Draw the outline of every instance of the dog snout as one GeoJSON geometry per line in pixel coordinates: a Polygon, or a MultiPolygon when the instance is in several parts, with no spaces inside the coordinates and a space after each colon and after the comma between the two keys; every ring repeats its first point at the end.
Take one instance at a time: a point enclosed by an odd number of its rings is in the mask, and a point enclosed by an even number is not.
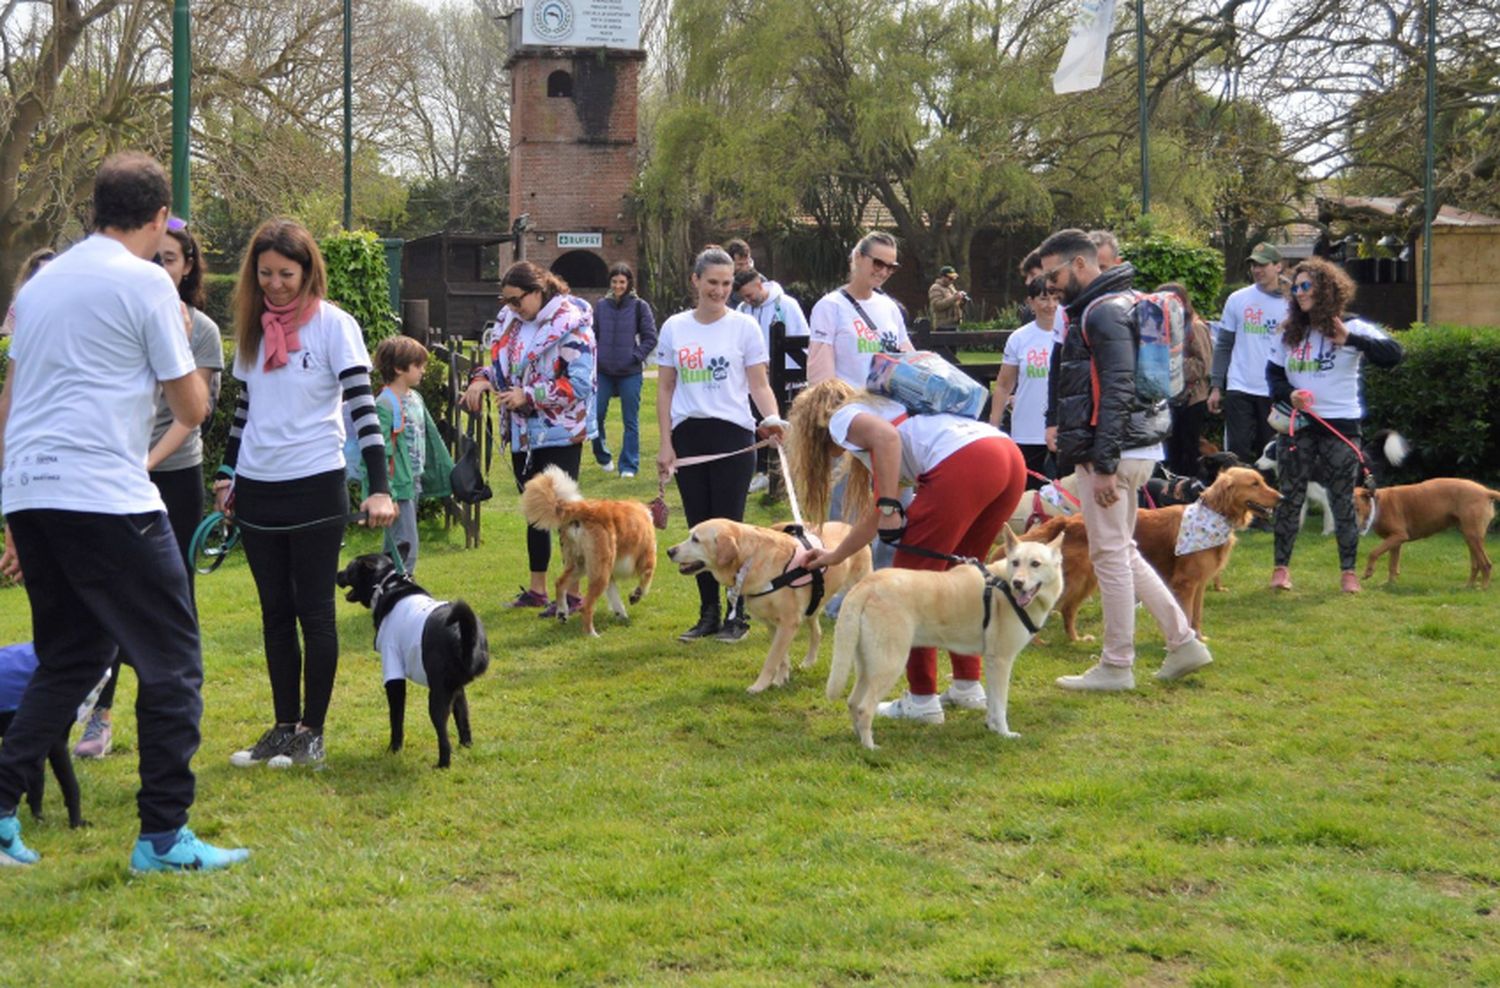
{"type": "Polygon", "coordinates": [[[678,546],[673,545],[667,548],[666,552],[670,560],[676,561],[678,546]]]}

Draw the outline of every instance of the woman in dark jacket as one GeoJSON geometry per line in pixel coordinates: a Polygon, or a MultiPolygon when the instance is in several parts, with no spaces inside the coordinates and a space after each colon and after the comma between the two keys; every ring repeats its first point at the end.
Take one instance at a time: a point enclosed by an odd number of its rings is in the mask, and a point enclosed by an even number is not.
{"type": "Polygon", "coordinates": [[[1185,390],[1180,400],[1170,404],[1172,430],[1167,442],[1167,468],[1180,476],[1195,476],[1198,470],[1200,458],[1199,446],[1206,417],[1213,349],[1212,335],[1206,323],[1196,314],[1185,286],[1176,282],[1168,282],[1157,287],[1156,291],[1174,293],[1182,302],[1189,332],[1188,343],[1184,361],[1185,390]]]}
{"type": "Polygon", "coordinates": [[[633,269],[623,261],[610,268],[610,294],[593,303],[594,327],[598,350],[598,379],[596,395],[597,436],[593,440],[593,452],[597,463],[607,471],[616,469],[616,465],[607,443],[605,426],[610,398],[619,396],[624,427],[624,434],[618,465],[620,477],[635,477],[639,467],[639,411],[644,359],[653,352],[658,334],[652,309],[648,303],[635,294],[633,269]]]}

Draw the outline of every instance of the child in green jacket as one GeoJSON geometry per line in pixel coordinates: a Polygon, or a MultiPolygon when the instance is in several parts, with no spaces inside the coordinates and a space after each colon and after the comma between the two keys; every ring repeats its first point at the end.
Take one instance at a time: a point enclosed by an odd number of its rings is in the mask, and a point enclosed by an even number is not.
{"type": "Polygon", "coordinates": [[[445,497],[450,494],[449,475],[454,464],[418,391],[428,361],[428,352],[422,344],[406,335],[384,339],[376,349],[375,362],[385,385],[375,403],[389,458],[388,467],[392,496],[398,508],[398,519],[389,529],[388,548],[399,547],[407,573],[414,573],[418,552],[417,503],[423,497],[445,497]]]}

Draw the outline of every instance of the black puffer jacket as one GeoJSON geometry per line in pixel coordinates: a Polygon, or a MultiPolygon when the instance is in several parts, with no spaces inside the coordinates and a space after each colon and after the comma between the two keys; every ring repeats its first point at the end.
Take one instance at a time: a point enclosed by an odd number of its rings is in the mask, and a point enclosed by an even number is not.
{"type": "Polygon", "coordinates": [[[1097,473],[1115,473],[1122,451],[1161,443],[1170,434],[1171,420],[1167,402],[1143,403],[1136,398],[1136,332],[1133,302],[1125,296],[1100,302],[1088,315],[1086,327],[1082,316],[1092,301],[1130,289],[1136,272],[1127,262],[1102,273],[1067,309],[1068,331],[1056,362],[1053,418],[1057,427],[1059,469],[1070,472],[1078,464],[1089,464],[1097,473]]]}

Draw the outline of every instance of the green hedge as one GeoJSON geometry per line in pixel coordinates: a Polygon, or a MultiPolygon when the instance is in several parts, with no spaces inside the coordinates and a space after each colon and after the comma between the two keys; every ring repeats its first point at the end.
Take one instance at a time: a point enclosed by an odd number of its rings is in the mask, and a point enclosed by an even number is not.
{"type": "Polygon", "coordinates": [[[328,284],[328,298],[354,317],[364,331],[367,346],[372,355],[381,340],[396,335],[399,329],[399,316],[390,308],[389,269],[384,248],[372,231],[344,231],[326,238],[320,245],[327,268],[328,284]]]}
{"type": "Polygon", "coordinates": [[[238,277],[232,274],[211,274],[205,276],[203,284],[204,292],[204,311],[219,327],[222,337],[232,337],[234,333],[233,296],[238,277]]]}
{"type": "Polygon", "coordinates": [[[1366,367],[1363,384],[1367,408],[1366,431],[1391,427],[1410,440],[1415,453],[1399,479],[1410,480],[1441,476],[1463,477],[1492,482],[1500,478],[1500,389],[1500,327],[1417,326],[1396,335],[1406,352],[1402,363],[1390,371],[1366,367]]]}
{"type": "Polygon", "coordinates": [[[1136,287],[1142,290],[1150,290],[1166,282],[1180,282],[1188,288],[1194,307],[1202,317],[1207,318],[1219,311],[1220,290],[1223,284],[1224,260],[1220,251],[1193,242],[1159,234],[1125,242],[1121,246],[1121,257],[1132,264],[1137,272],[1136,287]]]}

